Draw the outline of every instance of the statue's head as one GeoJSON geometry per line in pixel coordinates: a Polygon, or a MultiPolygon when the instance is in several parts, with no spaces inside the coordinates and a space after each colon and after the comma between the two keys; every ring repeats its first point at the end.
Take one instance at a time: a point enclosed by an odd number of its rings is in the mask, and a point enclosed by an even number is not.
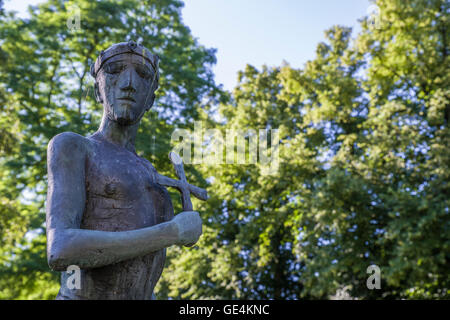
{"type": "Polygon", "coordinates": [[[101,53],[94,65],[91,66],[91,74],[95,80],[95,94],[97,101],[103,104],[106,116],[111,120],[117,122],[121,125],[130,125],[135,124],[140,121],[145,112],[151,108],[155,99],[155,92],[158,88],[159,74],[158,66],[159,60],[158,56],[152,54],[149,50],[142,46],[132,41],[115,44],[101,53]]]}

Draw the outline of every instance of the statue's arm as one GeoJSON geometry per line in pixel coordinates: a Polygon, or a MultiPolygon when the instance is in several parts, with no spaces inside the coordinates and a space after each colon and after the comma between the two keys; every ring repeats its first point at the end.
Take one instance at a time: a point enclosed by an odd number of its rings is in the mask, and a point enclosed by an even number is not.
{"type": "Polygon", "coordinates": [[[192,242],[192,238],[196,242],[201,233],[201,222],[197,212],[184,212],[179,214],[172,220],[154,226],[131,231],[111,232],[80,229],[81,222],[86,200],[85,179],[85,168],[87,149],[85,138],[73,133],[63,133],[53,138],[48,147],[48,179],[47,212],[47,255],[49,266],[55,271],[65,271],[69,265],[76,265],[82,268],[94,268],[112,264],[163,249],[175,244],[181,245],[192,242]]]}

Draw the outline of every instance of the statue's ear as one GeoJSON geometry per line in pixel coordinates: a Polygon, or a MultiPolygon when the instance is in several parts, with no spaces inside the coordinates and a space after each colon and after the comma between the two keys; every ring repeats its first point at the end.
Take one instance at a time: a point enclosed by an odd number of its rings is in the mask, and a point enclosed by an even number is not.
{"type": "Polygon", "coordinates": [[[96,81],[94,84],[94,94],[97,102],[102,103],[103,103],[103,99],[102,101],[101,96],[99,90],[98,84],[96,81]]]}

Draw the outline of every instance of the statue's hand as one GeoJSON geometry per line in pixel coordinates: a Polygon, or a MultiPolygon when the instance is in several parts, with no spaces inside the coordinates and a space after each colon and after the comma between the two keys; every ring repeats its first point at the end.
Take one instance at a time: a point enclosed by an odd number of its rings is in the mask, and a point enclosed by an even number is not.
{"type": "Polygon", "coordinates": [[[189,246],[193,246],[197,242],[199,238],[202,233],[202,222],[198,212],[192,211],[185,211],[178,214],[173,218],[172,223],[174,223],[175,227],[177,231],[177,236],[178,240],[176,244],[181,245],[189,246]]]}

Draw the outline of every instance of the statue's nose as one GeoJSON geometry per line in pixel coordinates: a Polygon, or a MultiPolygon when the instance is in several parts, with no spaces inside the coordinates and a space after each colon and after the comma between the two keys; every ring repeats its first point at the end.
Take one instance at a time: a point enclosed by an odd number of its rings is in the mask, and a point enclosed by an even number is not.
{"type": "Polygon", "coordinates": [[[134,82],[135,73],[133,70],[133,68],[129,68],[123,72],[121,79],[121,84],[120,89],[124,91],[127,91],[136,92],[136,89],[134,85],[135,80],[134,82]]]}

